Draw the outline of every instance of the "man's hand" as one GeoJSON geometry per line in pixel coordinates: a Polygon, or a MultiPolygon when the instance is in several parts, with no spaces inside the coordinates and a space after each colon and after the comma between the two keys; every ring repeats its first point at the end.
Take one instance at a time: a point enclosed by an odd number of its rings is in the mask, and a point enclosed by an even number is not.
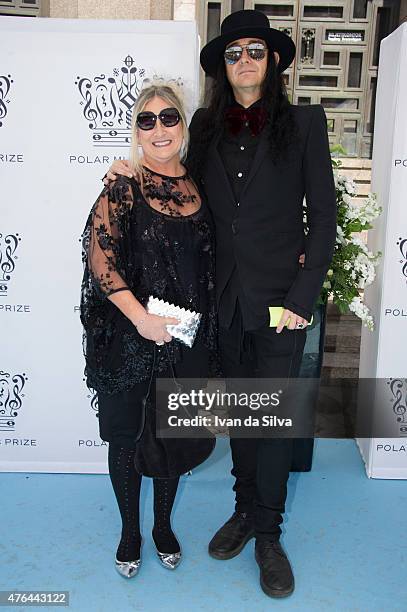
{"type": "Polygon", "coordinates": [[[290,330],[299,329],[303,329],[308,325],[308,321],[302,317],[287,309],[284,309],[283,313],[281,317],[278,325],[276,329],[276,333],[280,333],[283,329],[289,319],[287,327],[290,330]],[[299,324],[302,327],[298,327],[299,324]]]}
{"type": "Polygon", "coordinates": [[[134,174],[131,172],[131,168],[129,160],[115,160],[112,165],[107,172],[106,176],[103,180],[104,184],[107,185],[113,182],[117,179],[117,175],[123,175],[132,178],[134,174]]]}
{"type": "MultiPolygon", "coordinates": [[[[276,329],[276,333],[280,333],[284,327],[287,320],[289,320],[288,329],[292,330],[297,328],[298,324],[302,325],[302,328],[304,328],[308,325],[308,321],[298,315],[287,309],[284,310],[279,323],[276,329]]],[[[305,258],[305,252],[299,256],[299,262],[302,267],[304,266],[305,258]]]]}

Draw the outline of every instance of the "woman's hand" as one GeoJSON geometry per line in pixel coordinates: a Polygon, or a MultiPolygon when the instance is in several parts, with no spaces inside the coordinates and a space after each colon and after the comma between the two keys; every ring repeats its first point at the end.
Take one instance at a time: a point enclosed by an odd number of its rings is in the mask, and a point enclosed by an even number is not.
{"type": "Polygon", "coordinates": [[[132,178],[133,174],[131,171],[130,161],[126,160],[115,160],[110,168],[106,174],[106,176],[103,180],[103,184],[107,185],[112,182],[113,182],[117,179],[117,175],[123,175],[132,178]]]}
{"type": "Polygon", "coordinates": [[[282,331],[288,320],[289,320],[287,327],[289,330],[300,329],[304,329],[308,325],[308,321],[302,317],[287,309],[284,309],[283,313],[281,317],[278,325],[275,332],[279,333],[282,331]]]}
{"type": "Polygon", "coordinates": [[[169,342],[173,339],[166,327],[168,325],[176,325],[180,323],[178,319],[171,317],[167,317],[151,314],[146,314],[145,316],[134,323],[140,335],[144,337],[145,339],[154,341],[158,344],[162,344],[165,342],[169,342]]]}

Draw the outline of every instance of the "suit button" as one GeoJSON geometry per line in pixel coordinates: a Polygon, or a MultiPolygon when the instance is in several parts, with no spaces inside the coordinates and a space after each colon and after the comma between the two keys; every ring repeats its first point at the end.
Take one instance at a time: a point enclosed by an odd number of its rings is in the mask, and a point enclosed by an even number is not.
{"type": "Polygon", "coordinates": [[[233,221],[231,226],[232,230],[232,233],[235,235],[239,234],[238,233],[238,220],[236,219],[234,220],[233,221]]]}

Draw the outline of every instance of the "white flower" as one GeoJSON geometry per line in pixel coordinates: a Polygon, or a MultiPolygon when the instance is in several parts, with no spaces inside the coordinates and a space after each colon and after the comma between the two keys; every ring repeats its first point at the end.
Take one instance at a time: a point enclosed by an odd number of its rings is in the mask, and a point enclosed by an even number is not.
{"type": "Polygon", "coordinates": [[[360,297],[353,298],[349,303],[340,288],[335,285],[332,287],[330,278],[338,272],[340,281],[344,283],[344,288],[353,290],[363,289],[375,279],[375,266],[378,265],[380,254],[373,254],[361,238],[349,230],[352,222],[359,221],[362,230],[381,214],[382,208],[378,205],[376,195],[370,192],[364,201],[353,202],[351,198],[357,195],[356,185],[354,181],[339,172],[338,168],[334,168],[334,177],[339,211],[343,218],[342,226],[338,225],[337,230],[335,249],[335,264],[327,273],[327,277],[322,287],[332,293],[334,302],[341,304],[346,303],[351,311],[357,315],[370,330],[374,330],[374,323],[367,307],[362,301],[360,297]],[[351,237],[347,238],[351,233],[351,237]]]}
{"type": "MultiPolygon", "coordinates": [[[[358,274],[359,279],[358,284],[359,288],[363,288],[367,285],[371,284],[375,277],[374,265],[369,258],[365,253],[359,253],[356,258],[354,262],[354,266],[353,270],[358,274]]],[[[356,277],[351,277],[356,279],[356,277]]]]}
{"type": "Polygon", "coordinates": [[[334,170],[334,174],[335,188],[338,189],[343,190],[343,186],[342,181],[343,177],[340,175],[339,174],[337,170],[334,170]]]}
{"type": "Polygon", "coordinates": [[[356,194],[356,186],[353,180],[339,173],[338,170],[335,170],[334,173],[335,186],[337,190],[343,191],[352,196],[356,194]]]}
{"type": "Polygon", "coordinates": [[[337,228],[337,233],[336,242],[339,244],[345,244],[346,242],[345,236],[341,226],[338,225],[337,228]]]}
{"type": "Polygon", "coordinates": [[[345,181],[344,185],[347,193],[350,195],[355,195],[356,193],[356,186],[353,180],[347,179],[345,176],[345,181]]]}
{"type": "MultiPolygon", "coordinates": [[[[360,207],[356,204],[354,204],[351,200],[350,202],[347,206],[345,213],[345,219],[351,221],[355,219],[359,219],[360,217],[360,207]]],[[[349,197],[350,196],[346,196],[348,199],[349,197]]],[[[345,195],[343,199],[344,199],[345,201],[345,195]]]]}
{"type": "Polygon", "coordinates": [[[369,310],[367,306],[363,304],[359,296],[353,298],[349,306],[350,311],[356,313],[354,314],[361,319],[365,326],[372,330],[374,329],[374,324],[373,317],[369,314],[369,310]]]}
{"type": "Polygon", "coordinates": [[[362,251],[363,253],[368,254],[368,250],[366,245],[359,236],[353,236],[350,238],[350,242],[355,245],[359,247],[362,251]]]}
{"type": "Polygon", "coordinates": [[[360,206],[360,218],[361,222],[366,224],[370,223],[380,215],[382,211],[382,207],[378,203],[376,194],[370,193],[367,198],[360,206]]]}

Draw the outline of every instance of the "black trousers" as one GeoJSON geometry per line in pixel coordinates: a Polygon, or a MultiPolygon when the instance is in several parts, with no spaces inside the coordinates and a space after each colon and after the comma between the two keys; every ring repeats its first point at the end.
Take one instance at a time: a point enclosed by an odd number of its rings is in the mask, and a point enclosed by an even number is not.
{"type": "MultiPolygon", "coordinates": [[[[287,491],[287,483],[291,466],[293,443],[292,439],[250,439],[233,437],[233,431],[230,440],[233,465],[232,474],[235,478],[236,511],[254,513],[256,537],[277,541],[281,533],[282,514],[284,513],[287,491]]],[[[266,325],[251,331],[244,330],[240,309],[237,303],[231,326],[227,328],[220,326],[219,333],[219,343],[222,369],[226,378],[291,378],[298,377],[306,338],[306,330],[289,330],[285,327],[279,335],[275,329],[266,325]]]]}

